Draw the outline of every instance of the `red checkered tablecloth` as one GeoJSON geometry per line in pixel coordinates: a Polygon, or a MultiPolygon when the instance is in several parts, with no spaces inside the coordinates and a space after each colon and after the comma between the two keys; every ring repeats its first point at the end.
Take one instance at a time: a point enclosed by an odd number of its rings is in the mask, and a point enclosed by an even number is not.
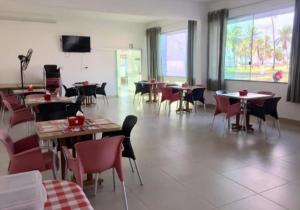
{"type": "Polygon", "coordinates": [[[52,210],[56,209],[67,210],[93,210],[93,208],[82,190],[79,186],[74,183],[66,181],[54,180],[45,180],[47,181],[43,181],[43,183],[47,192],[47,200],[45,204],[45,210],[52,210]]]}

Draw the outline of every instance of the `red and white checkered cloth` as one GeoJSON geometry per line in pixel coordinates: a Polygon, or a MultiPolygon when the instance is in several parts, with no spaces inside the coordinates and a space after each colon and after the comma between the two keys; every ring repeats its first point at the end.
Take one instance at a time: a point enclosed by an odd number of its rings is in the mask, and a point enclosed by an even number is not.
{"type": "Polygon", "coordinates": [[[52,210],[56,209],[65,210],[93,210],[93,208],[82,190],[77,184],[70,182],[66,181],[54,180],[45,180],[47,181],[43,181],[43,183],[47,192],[47,200],[44,205],[45,209],[46,210],[52,210]]]}

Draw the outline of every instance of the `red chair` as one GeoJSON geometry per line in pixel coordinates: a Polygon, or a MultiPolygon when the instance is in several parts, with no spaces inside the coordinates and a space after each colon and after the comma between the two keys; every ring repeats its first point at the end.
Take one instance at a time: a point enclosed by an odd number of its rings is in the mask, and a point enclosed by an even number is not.
{"type": "Polygon", "coordinates": [[[36,170],[43,171],[52,169],[54,178],[56,179],[56,166],[58,162],[57,155],[56,157],[52,151],[42,153],[41,149],[39,146],[39,139],[37,135],[33,135],[14,142],[12,140],[7,133],[0,129],[0,140],[5,146],[9,156],[10,160],[8,168],[8,172],[11,174],[29,171],[36,170]],[[53,160],[55,156],[56,161],[53,160]]]}
{"type": "Polygon", "coordinates": [[[34,120],[34,116],[31,112],[30,109],[26,108],[15,110],[14,110],[12,105],[6,100],[3,100],[3,102],[4,106],[8,109],[10,117],[9,124],[9,126],[10,128],[18,124],[25,122],[33,121],[34,120]]]}
{"type": "Polygon", "coordinates": [[[240,102],[235,103],[231,104],[229,98],[224,96],[217,95],[215,96],[216,102],[216,107],[211,127],[213,127],[215,116],[219,114],[224,113],[228,123],[228,128],[230,125],[230,118],[233,116],[239,115],[241,112],[241,106],[240,102]]]}
{"type": "Polygon", "coordinates": [[[4,118],[5,106],[3,102],[3,100],[5,100],[9,102],[10,103],[13,110],[23,109],[27,107],[20,103],[20,102],[16,96],[17,95],[9,94],[5,94],[1,91],[0,90],[1,104],[1,122],[3,123],[4,118]]]}
{"type": "Polygon", "coordinates": [[[172,103],[176,101],[179,101],[181,98],[180,92],[173,93],[172,88],[168,87],[165,87],[161,89],[162,93],[161,101],[159,107],[159,112],[160,110],[160,109],[162,102],[167,101],[169,102],[169,112],[171,107],[171,103],[172,103]]]}
{"type": "Polygon", "coordinates": [[[155,94],[162,93],[163,89],[166,87],[166,83],[159,83],[155,86],[157,87],[154,87],[153,92],[155,94]]]}
{"type": "Polygon", "coordinates": [[[77,184],[83,187],[83,179],[84,173],[91,174],[96,172],[95,187],[95,195],[96,195],[98,183],[98,174],[109,169],[113,169],[113,181],[114,179],[114,170],[116,170],[123,189],[123,193],[124,199],[125,209],[128,210],[127,198],[126,193],[123,174],[122,165],[122,141],[124,140],[124,136],[117,136],[113,137],[106,137],[100,140],[82,142],[75,144],[76,155],[78,156],[74,159],[68,149],[64,145],[62,148],[64,155],[66,159],[66,166],[69,170],[73,171],[75,179],[77,184]]]}

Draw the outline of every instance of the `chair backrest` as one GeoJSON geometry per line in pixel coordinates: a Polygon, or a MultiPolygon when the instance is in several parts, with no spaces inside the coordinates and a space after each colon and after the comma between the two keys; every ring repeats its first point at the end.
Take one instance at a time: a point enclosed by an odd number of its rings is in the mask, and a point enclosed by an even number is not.
{"type": "Polygon", "coordinates": [[[76,88],[74,87],[67,88],[64,84],[63,86],[65,91],[65,97],[69,97],[78,96],[78,92],[76,88]]]}
{"type": "Polygon", "coordinates": [[[162,89],[167,86],[166,85],[165,83],[158,83],[156,86],[156,88],[158,92],[162,92],[162,89]]]}
{"type": "Polygon", "coordinates": [[[87,96],[95,96],[96,92],[96,90],[97,86],[95,85],[84,85],[86,86],[82,86],[83,92],[84,95],[87,96]]]}
{"type": "Polygon", "coordinates": [[[77,157],[80,161],[83,167],[84,173],[95,173],[104,171],[111,168],[115,168],[121,181],[123,181],[123,175],[121,161],[121,156],[122,148],[121,150],[122,141],[124,140],[124,136],[116,136],[114,137],[106,137],[102,139],[98,140],[93,140],[82,142],[75,144],[75,148],[77,153],[77,157]]]}
{"type": "Polygon", "coordinates": [[[79,111],[83,113],[82,108],[81,110],[81,105],[80,105],[76,103],[69,103],[71,104],[67,104],[66,107],[66,117],[76,116],[77,112],[79,111]]]}
{"type": "Polygon", "coordinates": [[[107,84],[108,83],[104,82],[102,83],[100,88],[104,90],[105,90],[105,88],[107,84]]]}
{"type": "Polygon", "coordinates": [[[259,91],[256,93],[260,94],[271,95],[273,98],[276,94],[270,91],[259,91]]]}
{"type": "Polygon", "coordinates": [[[5,100],[12,104],[19,104],[20,102],[17,97],[16,95],[12,94],[5,94],[2,92],[0,92],[1,98],[2,100],[6,99],[5,100]]]}
{"type": "Polygon", "coordinates": [[[142,94],[149,93],[151,88],[151,85],[149,84],[142,84],[142,88],[141,92],[142,94]]]}
{"type": "Polygon", "coordinates": [[[56,65],[44,65],[45,72],[46,74],[46,78],[59,78],[60,76],[60,69],[56,67],[58,66],[56,65]]]}
{"type": "Polygon", "coordinates": [[[230,99],[228,97],[217,95],[216,97],[215,95],[216,101],[216,103],[217,107],[216,107],[219,112],[227,113],[228,111],[228,109],[230,105],[230,99]]]}
{"type": "Polygon", "coordinates": [[[39,112],[37,115],[37,120],[42,121],[53,120],[64,119],[67,117],[67,113],[66,108],[71,103],[59,102],[55,102],[53,103],[39,104],[38,107],[39,112]]]}
{"type": "Polygon", "coordinates": [[[9,112],[11,114],[13,114],[14,111],[10,103],[5,99],[3,99],[2,102],[9,112]]]}
{"type": "Polygon", "coordinates": [[[15,153],[14,144],[11,138],[10,137],[4,130],[0,129],[0,140],[4,145],[10,157],[15,153]]]}
{"type": "Polygon", "coordinates": [[[125,136],[126,137],[130,137],[131,132],[133,128],[137,122],[137,117],[133,115],[128,115],[125,119],[122,126],[122,130],[125,136]]]}
{"type": "Polygon", "coordinates": [[[1,100],[5,98],[5,95],[3,91],[0,91],[0,94],[1,100]]]}
{"type": "Polygon", "coordinates": [[[83,175],[84,173],[82,165],[79,159],[78,158],[74,158],[66,146],[62,146],[62,151],[64,156],[66,160],[66,165],[68,169],[72,170],[77,184],[83,187],[83,175]]]}
{"type": "Polygon", "coordinates": [[[264,102],[264,111],[266,115],[269,115],[277,119],[279,118],[277,108],[278,104],[281,99],[281,97],[275,97],[267,99],[264,102]]]}
{"type": "Polygon", "coordinates": [[[65,91],[66,92],[67,92],[67,88],[68,89],[64,84],[62,85],[65,91]]]}
{"type": "Polygon", "coordinates": [[[136,90],[135,89],[135,94],[141,93],[142,91],[142,84],[140,82],[136,82],[135,84],[136,90]]]}
{"type": "Polygon", "coordinates": [[[194,102],[195,101],[200,101],[204,103],[204,96],[205,88],[196,88],[192,90],[192,94],[194,102]]]}
{"type": "Polygon", "coordinates": [[[173,93],[173,91],[171,87],[165,87],[161,89],[162,91],[162,101],[165,100],[167,100],[171,98],[173,93]]]}
{"type": "Polygon", "coordinates": [[[105,88],[107,84],[106,82],[103,82],[100,87],[97,87],[96,89],[96,93],[101,95],[105,95],[106,96],[105,88]]]}

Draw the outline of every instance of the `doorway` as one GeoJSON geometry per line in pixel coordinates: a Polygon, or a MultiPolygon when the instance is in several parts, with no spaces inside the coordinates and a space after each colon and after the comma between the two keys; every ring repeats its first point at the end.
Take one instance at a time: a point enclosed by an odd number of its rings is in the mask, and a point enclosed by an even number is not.
{"type": "Polygon", "coordinates": [[[135,49],[120,49],[116,51],[117,71],[117,77],[118,83],[117,81],[118,89],[118,96],[127,96],[134,95],[135,89],[135,82],[140,81],[141,79],[142,58],[142,54],[141,50],[135,49]]]}

